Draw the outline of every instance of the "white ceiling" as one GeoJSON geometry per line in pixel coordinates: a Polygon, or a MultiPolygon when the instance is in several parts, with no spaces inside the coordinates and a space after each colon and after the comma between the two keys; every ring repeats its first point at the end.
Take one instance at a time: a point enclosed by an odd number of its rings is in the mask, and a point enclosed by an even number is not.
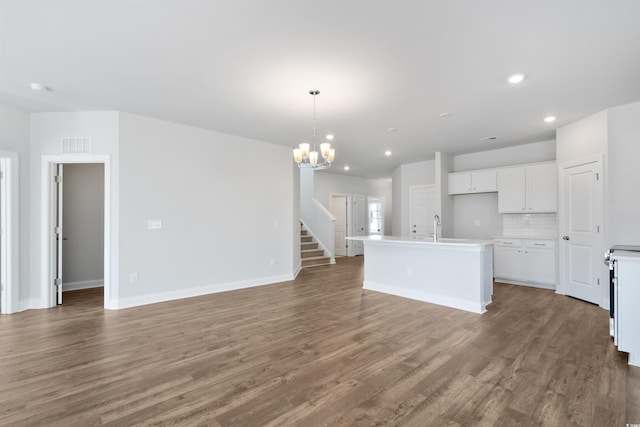
{"type": "Polygon", "coordinates": [[[388,177],[399,164],[433,158],[435,150],[459,154],[555,138],[555,128],[609,107],[640,100],[640,1],[634,0],[308,0],[0,0],[0,99],[33,111],[121,110],[293,147],[312,136],[312,98],[307,91],[318,88],[317,111],[319,134],[335,133],[336,165],[331,171],[343,173],[342,166],[348,162],[351,176],[388,177]],[[528,77],[517,88],[507,84],[506,77],[519,71],[528,77]],[[33,81],[46,85],[53,90],[35,93],[29,86],[33,81]],[[542,122],[548,114],[559,118],[553,125],[542,122]],[[495,143],[478,141],[482,137],[497,135],[495,143]],[[449,118],[438,117],[441,112],[452,112],[449,118]],[[392,149],[393,155],[385,158],[384,149],[392,149]],[[394,133],[386,132],[390,126],[399,129],[394,133]]]}

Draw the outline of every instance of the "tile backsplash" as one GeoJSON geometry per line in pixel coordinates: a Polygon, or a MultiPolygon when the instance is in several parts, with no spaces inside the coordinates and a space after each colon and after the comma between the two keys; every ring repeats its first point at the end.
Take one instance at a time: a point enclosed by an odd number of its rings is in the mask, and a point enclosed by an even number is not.
{"type": "Polygon", "coordinates": [[[508,236],[539,236],[544,237],[557,236],[557,213],[539,213],[535,214],[503,214],[503,235],[508,236]]]}

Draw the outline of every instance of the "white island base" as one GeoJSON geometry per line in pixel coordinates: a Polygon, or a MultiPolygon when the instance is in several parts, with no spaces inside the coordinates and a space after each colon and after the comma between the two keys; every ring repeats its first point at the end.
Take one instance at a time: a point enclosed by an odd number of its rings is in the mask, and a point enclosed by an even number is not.
{"type": "Polygon", "coordinates": [[[360,240],[364,242],[364,277],[363,288],[477,313],[485,313],[487,305],[491,303],[493,287],[493,247],[491,241],[456,239],[442,239],[437,242],[390,236],[368,236],[364,237],[348,237],[347,240],[360,240]]]}

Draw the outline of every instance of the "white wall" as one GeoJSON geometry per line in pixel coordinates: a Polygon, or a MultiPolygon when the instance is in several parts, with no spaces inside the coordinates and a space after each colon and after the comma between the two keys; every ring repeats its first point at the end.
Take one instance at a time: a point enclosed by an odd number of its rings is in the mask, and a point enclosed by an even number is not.
{"type": "Polygon", "coordinates": [[[343,194],[364,195],[370,197],[380,197],[384,199],[384,230],[387,235],[392,234],[392,213],[393,209],[392,190],[392,182],[388,179],[365,179],[361,178],[329,173],[328,171],[315,172],[314,189],[314,196],[319,201],[329,210],[331,205],[330,194],[343,194]]]}
{"type": "Polygon", "coordinates": [[[29,195],[30,172],[29,161],[29,113],[6,103],[0,102],[0,149],[17,154],[17,164],[11,166],[18,168],[18,179],[17,194],[13,194],[15,202],[13,220],[13,242],[14,248],[13,259],[14,281],[12,303],[14,312],[29,307],[30,285],[31,278],[29,266],[29,206],[30,202],[29,195]]]}
{"type": "Polygon", "coordinates": [[[301,245],[300,232],[300,185],[300,169],[295,165],[292,169],[292,189],[293,195],[292,218],[291,229],[292,227],[292,246],[293,250],[292,257],[292,268],[295,276],[298,273],[301,267],[301,256],[300,249],[301,245]]]}
{"type": "Polygon", "coordinates": [[[462,171],[507,166],[521,164],[556,160],[556,140],[549,140],[510,147],[496,148],[496,149],[454,156],[454,171],[462,171]]]}
{"type": "Polygon", "coordinates": [[[401,165],[393,174],[393,179],[400,175],[399,194],[397,190],[398,185],[392,185],[393,189],[393,198],[399,198],[394,205],[392,222],[394,225],[393,231],[394,235],[399,235],[407,237],[411,235],[410,218],[410,186],[435,184],[435,160],[424,161],[401,165]],[[395,208],[399,205],[399,209],[395,208]]]}
{"type": "Polygon", "coordinates": [[[440,152],[436,152],[435,157],[435,178],[436,200],[438,205],[436,211],[440,218],[441,222],[439,235],[445,238],[450,238],[455,236],[454,230],[455,228],[455,214],[453,201],[453,197],[448,195],[448,174],[453,171],[453,156],[447,153],[440,152]]]}
{"type": "Polygon", "coordinates": [[[294,166],[289,148],[211,131],[123,113],[120,117],[120,178],[123,184],[120,193],[121,206],[120,225],[120,307],[293,279],[294,267],[293,243],[294,166]],[[162,220],[162,230],[147,230],[147,220],[162,220]],[[138,283],[129,283],[131,273],[138,273],[138,283]]]}
{"type": "Polygon", "coordinates": [[[394,235],[401,235],[402,221],[401,215],[402,205],[401,200],[402,202],[402,165],[395,169],[392,175],[392,231],[394,235]]]}
{"type": "Polygon", "coordinates": [[[568,161],[572,161],[594,155],[604,154],[606,164],[607,140],[607,112],[603,111],[568,125],[558,128],[556,133],[557,141],[556,159],[559,166],[568,161]]]}
{"type": "Polygon", "coordinates": [[[63,290],[72,289],[103,284],[104,274],[104,164],[66,164],[63,171],[63,235],[66,240],[63,241],[63,264],[62,268],[63,290]]]}
{"type": "MultiPolygon", "coordinates": [[[[454,238],[466,238],[489,239],[502,233],[502,215],[498,213],[498,200],[497,193],[485,193],[481,194],[459,195],[453,196],[454,224],[454,238]]],[[[552,140],[473,153],[454,156],[453,163],[455,172],[470,170],[490,168],[521,164],[555,160],[556,152],[556,142],[552,140]]]]}
{"type": "Polygon", "coordinates": [[[607,247],[617,244],[640,245],[640,102],[608,109],[608,164],[610,165],[606,179],[608,193],[605,202],[605,210],[608,210],[605,232],[607,247]]]}

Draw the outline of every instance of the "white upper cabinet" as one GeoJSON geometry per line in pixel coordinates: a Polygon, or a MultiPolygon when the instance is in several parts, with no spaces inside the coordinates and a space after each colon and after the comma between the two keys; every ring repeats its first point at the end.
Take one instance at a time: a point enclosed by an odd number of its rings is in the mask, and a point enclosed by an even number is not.
{"type": "Polygon", "coordinates": [[[448,176],[448,195],[459,194],[493,192],[497,192],[497,177],[495,169],[488,169],[484,170],[480,170],[463,172],[450,173],[448,176]]]}
{"type": "Polygon", "coordinates": [[[498,189],[498,213],[524,213],[557,212],[557,171],[555,163],[548,163],[536,165],[512,167],[499,169],[497,173],[498,189]]]}

